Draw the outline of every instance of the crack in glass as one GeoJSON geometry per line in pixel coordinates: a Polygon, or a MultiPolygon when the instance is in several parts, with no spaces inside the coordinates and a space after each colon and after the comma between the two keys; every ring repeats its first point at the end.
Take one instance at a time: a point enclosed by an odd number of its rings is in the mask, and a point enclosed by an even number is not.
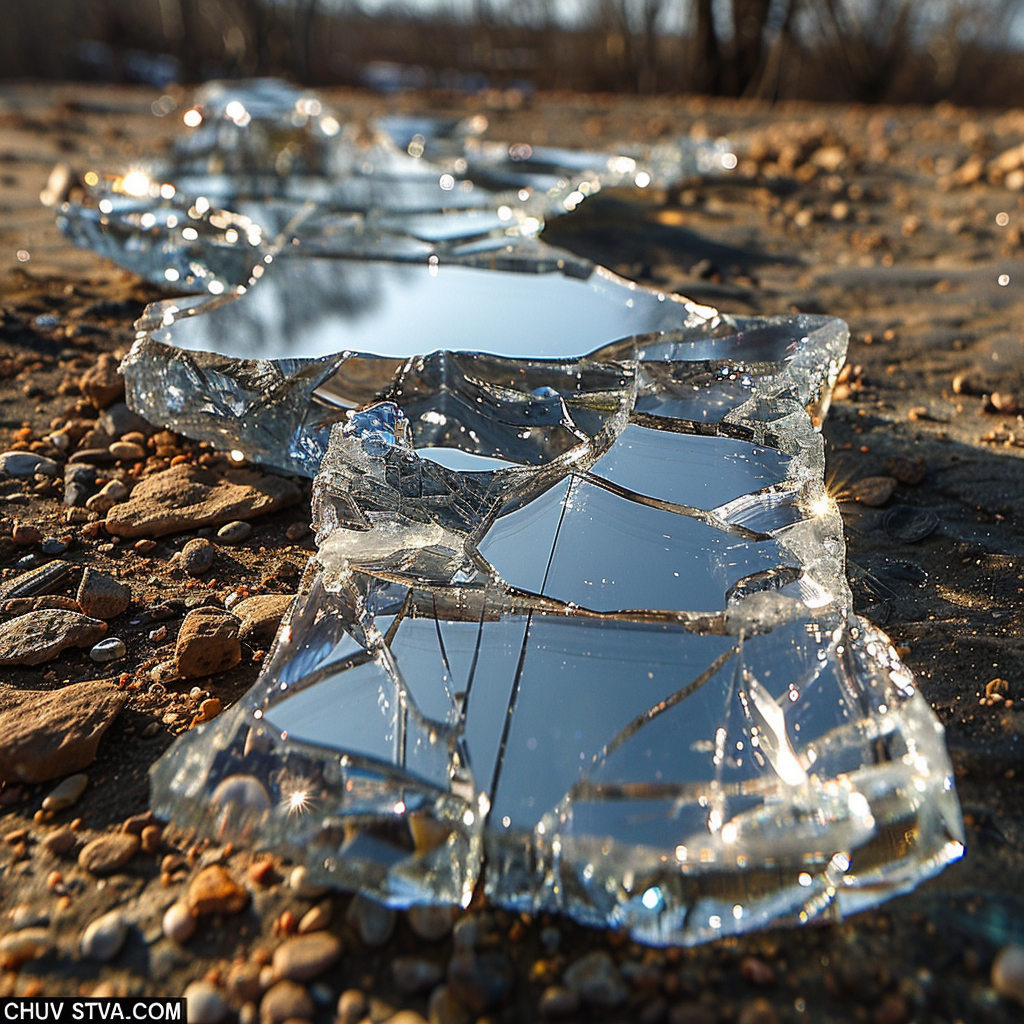
{"type": "Polygon", "coordinates": [[[335,119],[319,98],[276,83],[208,87],[185,119],[195,129],[130,188],[114,177],[59,212],[68,234],[150,277],[204,293],[151,304],[123,366],[129,404],[152,421],[283,471],[312,476],[317,551],[254,688],[223,715],[182,736],[152,771],[154,810],[217,840],[243,840],[305,864],[313,880],[356,890],[394,906],[469,902],[478,887],[506,908],[554,911],[655,944],[694,943],[762,926],[847,914],[910,888],[962,854],[962,825],[941,727],[886,637],[851,610],[840,513],[825,486],[820,422],[846,351],[846,325],[826,316],[736,317],[636,284],[537,239],[544,218],[569,211],[604,184],[646,186],[723,164],[724,144],[605,155],[488,144],[475,123],[386,118],[366,137],[335,119]]]}

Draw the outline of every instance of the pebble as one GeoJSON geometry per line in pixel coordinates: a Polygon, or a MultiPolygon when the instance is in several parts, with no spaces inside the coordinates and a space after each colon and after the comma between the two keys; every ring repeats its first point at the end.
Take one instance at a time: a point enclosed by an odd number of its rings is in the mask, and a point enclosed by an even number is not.
{"type": "Polygon", "coordinates": [[[901,456],[897,455],[887,459],[883,465],[883,473],[894,478],[899,482],[911,486],[916,486],[924,480],[927,472],[927,465],[924,459],[918,456],[912,457],[901,456]]]}
{"type": "Polygon", "coordinates": [[[234,880],[221,865],[214,864],[205,868],[198,873],[189,885],[187,900],[189,906],[196,915],[220,914],[232,914],[239,913],[247,907],[250,900],[250,893],[234,880]]]}
{"type": "Polygon", "coordinates": [[[308,981],[318,976],[338,961],[343,953],[342,941],[336,936],[326,931],[317,931],[312,933],[288,939],[275,950],[272,963],[274,978],[296,981],[308,981]]]}
{"type": "Polygon", "coordinates": [[[188,529],[219,525],[268,513],[298,502],[303,494],[298,483],[280,476],[264,475],[251,470],[237,470],[220,473],[190,464],[183,463],[144,477],[134,487],[129,500],[116,506],[108,513],[105,524],[108,533],[125,538],[155,537],[188,529]]]}
{"type": "Polygon", "coordinates": [[[86,500],[85,505],[87,509],[101,514],[106,512],[115,505],[125,500],[128,495],[128,489],[121,481],[114,479],[106,483],[99,492],[86,500]]]}
{"type": "Polygon", "coordinates": [[[428,1024],[428,1022],[422,1015],[415,1011],[410,1009],[402,1009],[387,1018],[387,1024],[428,1024]]]}
{"type": "Polygon", "coordinates": [[[290,1020],[312,1020],[315,1014],[315,1004],[304,987],[290,980],[282,980],[275,984],[265,992],[260,1002],[259,1013],[260,1024],[282,1024],[290,1020]]]}
{"type": "Polygon", "coordinates": [[[83,773],[77,773],[65,779],[46,796],[42,802],[42,810],[56,812],[65,810],[73,806],[81,797],[88,785],[88,776],[83,773]]]}
{"type": "Polygon", "coordinates": [[[82,955],[89,959],[106,962],[112,959],[121,949],[126,939],[129,927],[128,922],[119,910],[114,910],[90,922],[83,933],[80,945],[82,955]]]}
{"type": "Polygon", "coordinates": [[[871,476],[851,483],[848,488],[848,494],[851,499],[870,507],[879,507],[885,504],[891,497],[897,485],[896,479],[889,476],[871,476]]]}
{"type": "Polygon", "coordinates": [[[457,1000],[473,1013],[482,1014],[500,1004],[511,990],[513,975],[511,963],[501,951],[489,950],[479,953],[471,951],[456,952],[448,964],[447,983],[457,1000]]]}
{"type": "Polygon", "coordinates": [[[285,535],[288,540],[293,542],[302,539],[306,534],[310,532],[310,528],[308,524],[300,522],[290,524],[286,529],[285,535]]]}
{"type": "Polygon", "coordinates": [[[200,678],[232,668],[241,661],[241,647],[238,636],[239,620],[233,615],[218,609],[200,608],[190,612],[183,621],[175,647],[175,667],[179,676],[186,679],[200,678]]]}
{"type": "Polygon", "coordinates": [[[321,901],[307,912],[301,919],[298,925],[297,931],[301,935],[319,931],[329,926],[333,915],[333,904],[330,898],[321,901]]]}
{"type": "Polygon", "coordinates": [[[115,637],[110,637],[101,641],[90,649],[89,656],[95,663],[106,663],[118,660],[126,655],[126,645],[122,639],[115,637]]]}
{"type": "Polygon", "coordinates": [[[17,701],[7,705],[0,698],[0,778],[30,783],[40,783],[81,771],[95,759],[97,748],[104,733],[128,699],[128,694],[115,688],[108,680],[91,680],[48,691],[17,691],[17,701]]]}
{"type": "Polygon", "coordinates": [[[347,989],[341,993],[338,999],[336,1011],[337,1015],[336,1024],[358,1024],[365,1018],[368,1008],[366,997],[360,989],[347,989]]]}
{"type": "Polygon", "coordinates": [[[226,524],[217,531],[217,538],[224,544],[231,545],[238,544],[246,540],[252,534],[252,527],[249,523],[237,520],[226,524]]]}
{"type": "Polygon", "coordinates": [[[33,927],[10,933],[0,937],[0,966],[13,971],[28,961],[47,955],[53,944],[48,929],[33,927]]]}
{"type": "Polygon", "coordinates": [[[215,986],[206,981],[200,980],[189,984],[182,995],[186,1001],[186,1017],[189,1024],[219,1024],[227,1014],[228,1004],[215,986]]]}
{"type": "Polygon", "coordinates": [[[209,571],[213,564],[216,550],[209,540],[202,538],[194,538],[186,543],[181,552],[181,567],[189,576],[198,577],[209,571]]]}
{"type": "Polygon", "coordinates": [[[68,550],[69,544],[65,541],[56,537],[45,537],[42,542],[40,548],[43,554],[52,556],[56,556],[62,554],[68,550]]]}
{"type": "Polygon", "coordinates": [[[119,362],[111,353],[101,353],[95,364],[83,373],[78,382],[81,392],[97,410],[101,410],[112,404],[124,395],[124,379],[117,373],[119,362]]]}
{"type": "Polygon", "coordinates": [[[233,606],[232,611],[240,620],[239,637],[244,643],[268,645],[273,641],[281,621],[294,599],[289,595],[256,595],[242,600],[233,606]]]}
{"type": "Polygon", "coordinates": [[[993,987],[1000,996],[1013,1000],[1024,1006],[1024,946],[1009,944],[1001,949],[992,965],[991,978],[993,987]]]}
{"type": "Polygon", "coordinates": [[[180,944],[185,943],[195,933],[198,922],[190,907],[184,901],[178,901],[170,905],[162,917],[162,926],[163,934],[170,940],[180,944]]]}
{"type": "Polygon", "coordinates": [[[138,850],[140,844],[138,836],[128,833],[121,832],[104,834],[86,844],[80,852],[78,858],[78,863],[81,868],[95,875],[103,875],[112,874],[128,862],[138,850]]]}
{"type": "Polygon", "coordinates": [[[133,462],[141,461],[146,455],[145,449],[140,445],[134,442],[118,441],[111,444],[108,449],[111,455],[118,461],[133,462]]]}
{"type": "Polygon", "coordinates": [[[42,840],[41,845],[50,853],[56,856],[63,855],[72,849],[76,841],[76,835],[71,828],[64,826],[50,833],[42,840]]]}
{"type": "MultiPolygon", "coordinates": [[[[309,899],[318,899],[328,891],[326,887],[311,881],[308,869],[303,865],[298,865],[290,871],[288,878],[288,885],[298,896],[309,899]]],[[[239,776],[236,778],[253,778],[249,776],[239,776]]]]}
{"type": "Polygon", "coordinates": [[[415,995],[431,991],[443,978],[444,970],[441,965],[422,957],[411,955],[395,957],[391,964],[392,977],[396,988],[402,993],[408,995],[415,995]]]}
{"type": "Polygon", "coordinates": [[[103,573],[98,572],[90,568],[85,568],[76,596],[76,600],[84,613],[95,619],[110,620],[126,611],[131,601],[131,589],[129,585],[122,583],[103,573]]]}
{"type": "Polygon", "coordinates": [[[428,1003],[428,1017],[431,1024],[472,1024],[473,1017],[457,1000],[448,985],[443,984],[436,987],[430,995],[428,1003]]]}
{"type": "Polygon", "coordinates": [[[39,529],[33,526],[21,524],[16,524],[12,529],[11,534],[11,538],[14,543],[19,546],[29,547],[39,543],[42,539],[43,535],[39,529]]]}
{"type": "Polygon", "coordinates": [[[584,956],[572,964],[565,972],[563,979],[564,983],[578,993],[582,1001],[596,1007],[613,1008],[621,1005],[627,998],[628,990],[614,961],[607,951],[595,951],[584,956]]]}
{"type": "Polygon", "coordinates": [[[356,927],[363,943],[370,948],[380,947],[389,940],[394,930],[397,915],[395,911],[361,894],[356,894],[349,906],[346,917],[349,923],[356,927]]]}
{"type": "Polygon", "coordinates": [[[0,474],[20,478],[26,478],[31,477],[38,473],[51,477],[57,477],[60,473],[60,468],[55,461],[36,453],[24,451],[9,451],[0,454],[0,474]]]}
{"type": "Polygon", "coordinates": [[[407,912],[407,917],[411,930],[420,938],[426,941],[433,942],[439,941],[447,936],[451,932],[455,918],[455,909],[447,905],[424,905],[411,907],[407,912]]]}
{"type": "Polygon", "coordinates": [[[0,625],[0,665],[37,665],[52,660],[68,647],[89,647],[103,637],[107,629],[106,623],[77,612],[60,609],[39,609],[17,617],[0,625]]]}
{"type": "Polygon", "coordinates": [[[905,505],[898,505],[885,512],[881,520],[884,532],[893,539],[905,543],[916,543],[930,536],[939,525],[939,518],[932,510],[905,505]]]}
{"type": "Polygon", "coordinates": [[[123,402],[118,401],[113,404],[103,412],[98,421],[99,428],[110,438],[119,438],[123,440],[138,440],[137,436],[131,438],[124,436],[130,434],[141,434],[143,438],[152,432],[153,428],[145,419],[133,411],[123,402]]]}
{"type": "Polygon", "coordinates": [[[538,1008],[541,1015],[545,1017],[558,1017],[567,1016],[576,1012],[579,1006],[579,996],[575,990],[563,985],[552,985],[545,989],[540,998],[538,1008]]]}
{"type": "Polygon", "coordinates": [[[231,808],[244,812],[263,812],[270,809],[271,803],[268,792],[257,777],[249,775],[236,774],[224,778],[216,787],[210,797],[210,805],[223,807],[226,811],[231,808]]]}

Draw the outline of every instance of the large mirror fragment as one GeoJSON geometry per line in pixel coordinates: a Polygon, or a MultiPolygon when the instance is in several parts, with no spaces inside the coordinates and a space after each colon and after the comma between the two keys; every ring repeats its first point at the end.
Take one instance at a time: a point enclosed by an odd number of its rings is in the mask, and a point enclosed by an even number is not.
{"type": "Polygon", "coordinates": [[[336,121],[316,98],[263,82],[235,94],[211,93],[194,109],[196,133],[178,148],[163,185],[139,197],[139,218],[204,195],[219,219],[183,246],[165,230],[159,246],[126,246],[84,206],[63,209],[68,228],[155,279],[184,263],[205,294],[151,305],[124,368],[130,404],[153,421],[289,473],[313,475],[317,552],[255,687],[225,715],[183,736],[153,770],[154,809],[185,827],[275,850],[306,865],[313,879],[358,890],[394,906],[468,902],[477,887],[508,908],[561,911],[592,925],[622,927],[645,943],[692,943],[769,924],[847,913],[909,888],[962,854],[962,824],[940,726],[886,637],[852,613],[839,513],[825,486],[820,421],[846,350],[846,325],[825,316],[733,317],[627,281],[535,238],[542,217],[565,209],[566,187],[627,171],[623,154],[593,172],[594,154],[491,152],[464,126],[393,122],[368,144],[336,121]],[[476,230],[502,212],[506,186],[527,195],[510,228],[476,230]],[[437,201],[440,166],[460,187],[458,202],[437,201]],[[247,258],[232,264],[222,250],[241,245],[247,258]]]}

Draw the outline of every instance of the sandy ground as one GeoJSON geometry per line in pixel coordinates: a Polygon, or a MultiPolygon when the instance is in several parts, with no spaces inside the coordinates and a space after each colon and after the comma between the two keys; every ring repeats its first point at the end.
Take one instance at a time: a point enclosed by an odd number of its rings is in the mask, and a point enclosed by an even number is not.
{"type": "MultiPolygon", "coordinates": [[[[485,112],[493,138],[588,146],[692,132],[734,137],[742,160],[730,180],[689,183],[667,195],[602,195],[548,229],[545,237],[623,273],[738,313],[825,312],[846,318],[852,333],[849,362],[825,427],[829,476],[847,522],[849,568],[859,610],[887,629],[946,728],[967,826],[967,857],[932,882],[874,912],[812,931],[775,931],[691,950],[648,950],[562,920],[529,920],[481,909],[482,944],[502,951],[513,978],[485,1014],[490,1021],[533,1021],[545,989],[584,954],[605,949],[628,984],[627,1003],[605,1011],[586,1005],[568,1019],[713,1022],[832,1021],[1011,1021],[1024,1012],[992,991],[989,968],[1001,945],[1024,940],[1024,641],[1020,600],[1024,578],[1024,434],[1024,289],[1024,178],[1004,153],[1024,142],[1024,112],[755,105],[750,103],[545,95],[524,105],[506,96],[396,98],[343,93],[331,97],[344,115],[357,118],[397,108],[485,112]],[[895,457],[919,468],[920,483],[899,483],[883,507],[866,505],[863,478],[894,473],[895,457]],[[899,525],[923,521],[912,510],[934,512],[936,528],[917,541],[899,525]]],[[[0,992],[178,994],[194,979],[210,979],[246,1021],[256,1013],[235,984],[243,965],[261,965],[313,903],[278,881],[289,869],[252,870],[252,851],[217,851],[227,868],[256,894],[248,912],[207,922],[183,949],[160,937],[160,917],[208,851],[177,847],[172,828],[155,854],[135,856],[119,873],[100,880],[43,850],[45,835],[72,819],[83,841],[147,810],[147,770],[210,694],[227,704],[244,692],[260,668],[253,654],[197,692],[150,692],[151,668],[166,655],[180,618],[171,620],[163,649],[136,620],[157,602],[194,597],[197,584],[174,569],[169,558],[193,533],[171,537],[144,554],[61,519],[60,490],[4,484],[0,562],[7,574],[26,550],[9,539],[15,523],[30,523],[70,544],[65,558],[118,575],[133,586],[133,607],[111,628],[129,647],[114,676],[130,699],[101,744],[86,791],[75,807],[50,818],[38,811],[50,786],[5,786],[0,798],[0,937],[36,918],[52,940],[49,952],[0,973],[0,992]],[[89,921],[114,905],[131,906],[134,924],[122,951],[106,964],[80,959],[78,938],[89,921]],[[162,857],[183,854],[182,869],[161,872],[162,857]]],[[[0,95],[0,444],[42,437],[56,421],[85,412],[74,383],[101,351],[123,352],[132,339],[131,321],[158,291],[62,239],[37,197],[55,161],[101,170],[159,148],[177,125],[150,112],[157,93],[132,89],[5,86],[0,95]]],[[[331,928],[347,943],[341,962],[312,985],[317,1021],[334,1019],[339,993],[355,987],[371,998],[370,1018],[383,1021],[401,1007],[442,1020],[474,1020],[436,997],[398,991],[393,968],[397,956],[412,956],[444,968],[454,955],[451,938],[426,943],[402,918],[392,939],[375,949],[359,938],[338,895],[331,928]]],[[[284,532],[308,516],[308,503],[256,521],[252,537],[221,560],[201,585],[222,598],[241,587],[292,593],[308,552],[284,532]]],[[[39,690],[103,675],[82,650],[40,667],[0,670],[4,686],[39,690]]]]}

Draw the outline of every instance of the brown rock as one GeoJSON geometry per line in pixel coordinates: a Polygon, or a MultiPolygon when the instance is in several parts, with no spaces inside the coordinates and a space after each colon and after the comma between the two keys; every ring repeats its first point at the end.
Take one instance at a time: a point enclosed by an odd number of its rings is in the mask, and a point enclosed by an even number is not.
{"type": "Polygon", "coordinates": [[[220,865],[211,865],[199,872],[190,884],[187,897],[188,905],[196,915],[205,915],[218,913],[231,914],[239,913],[246,908],[250,899],[250,893],[232,878],[225,868],[220,865]]]}
{"type": "Polygon", "coordinates": [[[123,440],[115,442],[110,445],[108,450],[115,459],[121,461],[136,462],[145,458],[146,451],[140,444],[123,440]]]}
{"type": "Polygon", "coordinates": [[[129,500],[110,509],[106,521],[107,532],[121,537],[160,536],[182,530],[253,518],[297,502],[301,495],[299,486],[291,480],[250,471],[228,471],[222,475],[190,464],[181,464],[144,478],[134,487],[129,500]]]}
{"type": "Polygon", "coordinates": [[[319,931],[288,939],[274,952],[273,961],[274,978],[296,981],[307,981],[315,978],[338,961],[342,954],[343,948],[341,940],[337,936],[325,931],[319,931]]]}
{"type": "Polygon", "coordinates": [[[67,775],[85,768],[94,760],[100,739],[127,700],[127,694],[116,690],[108,680],[92,680],[69,685],[54,691],[27,691],[6,687],[0,688],[0,779],[37,783],[67,775]]]}
{"type": "Polygon", "coordinates": [[[120,582],[105,574],[86,568],[77,593],[77,601],[84,614],[96,619],[107,620],[115,618],[126,610],[131,600],[131,590],[129,586],[120,582]]]}
{"type": "Polygon", "coordinates": [[[289,1020],[311,1020],[315,1015],[315,1004],[303,986],[288,980],[281,980],[266,991],[260,1003],[259,1014],[260,1024],[282,1024],[289,1020]]]}
{"type": "Polygon", "coordinates": [[[293,599],[291,595],[256,595],[244,599],[233,607],[232,612],[240,618],[239,638],[244,642],[252,644],[266,646],[273,640],[281,620],[288,609],[293,599]]]}
{"type": "Polygon", "coordinates": [[[201,608],[192,611],[186,617],[179,632],[175,650],[175,667],[179,676],[186,679],[199,678],[230,669],[241,661],[241,648],[238,636],[240,623],[235,616],[217,609],[201,608]]]}
{"type": "Polygon", "coordinates": [[[53,659],[68,647],[89,647],[102,638],[107,630],[106,623],[73,611],[58,609],[38,609],[20,616],[0,625],[0,665],[38,665],[53,659]]]}
{"type": "Polygon", "coordinates": [[[29,547],[39,543],[43,538],[42,532],[36,527],[29,525],[17,524],[12,528],[11,537],[14,543],[19,546],[29,547]]]}
{"type": "Polygon", "coordinates": [[[94,875],[104,875],[113,873],[129,861],[139,849],[139,838],[129,833],[118,832],[101,835],[84,846],[78,855],[78,865],[94,875]]]}
{"type": "Polygon", "coordinates": [[[897,482],[893,477],[885,476],[873,476],[861,479],[849,485],[848,492],[850,498],[870,507],[879,507],[885,504],[894,492],[897,482]]]}
{"type": "Polygon", "coordinates": [[[124,381],[117,371],[119,362],[111,353],[101,353],[95,364],[83,374],[79,381],[79,388],[96,409],[103,410],[124,396],[124,381]]]}
{"type": "Polygon", "coordinates": [[[883,465],[883,473],[894,478],[899,482],[911,486],[919,485],[925,478],[927,471],[927,465],[924,459],[920,457],[891,456],[883,465]]]}

